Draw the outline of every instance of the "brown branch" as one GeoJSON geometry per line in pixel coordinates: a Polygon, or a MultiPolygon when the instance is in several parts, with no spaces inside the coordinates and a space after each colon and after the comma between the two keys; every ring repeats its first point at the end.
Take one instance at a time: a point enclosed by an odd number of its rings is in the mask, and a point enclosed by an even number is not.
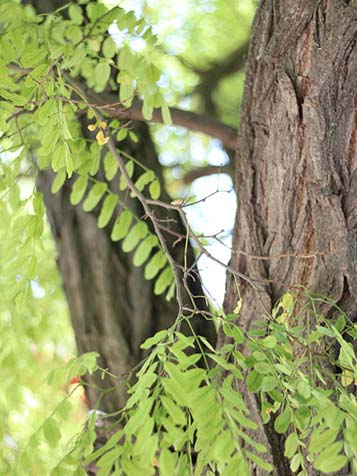
{"type": "MultiPolygon", "coordinates": [[[[226,148],[232,150],[236,150],[237,134],[236,129],[220,122],[208,116],[189,111],[182,110],[177,108],[170,108],[171,118],[174,125],[184,127],[191,131],[200,132],[213,137],[220,139],[226,148]]],[[[134,99],[133,104],[130,108],[126,108],[118,101],[116,96],[106,93],[96,94],[90,90],[86,90],[86,97],[90,100],[91,106],[106,112],[110,118],[114,118],[148,122],[143,118],[142,107],[142,102],[134,99]]],[[[155,108],[150,122],[164,124],[161,110],[155,108]]],[[[11,64],[7,67],[21,74],[29,74],[30,70],[26,68],[22,68],[17,65],[11,64]]],[[[80,86],[76,80],[65,74],[67,81],[75,88],[80,86]]]]}
{"type": "Polygon", "coordinates": [[[208,70],[198,72],[202,80],[200,87],[204,85],[208,85],[211,89],[215,87],[219,81],[225,77],[230,75],[240,70],[244,67],[247,54],[248,54],[249,42],[247,41],[240,46],[230,54],[224,58],[220,61],[212,64],[208,70]]]}
{"type": "MultiPolygon", "coordinates": [[[[220,122],[208,116],[189,111],[182,110],[177,108],[170,108],[171,118],[174,125],[184,127],[191,131],[200,132],[213,137],[220,139],[226,148],[232,150],[236,150],[237,134],[236,129],[220,122]]],[[[116,96],[106,93],[96,94],[88,89],[85,94],[90,101],[92,107],[99,109],[107,113],[109,117],[114,118],[147,122],[142,113],[142,102],[134,99],[133,104],[130,108],[126,108],[117,100],[116,96]]],[[[161,110],[155,108],[150,122],[164,124],[161,110]]],[[[79,84],[67,74],[65,74],[67,81],[74,89],[79,88],[79,84]]],[[[19,67],[12,64],[8,68],[21,73],[29,73],[28,69],[19,67]]],[[[17,114],[22,114],[20,110],[17,114]]]]}
{"type": "MultiPolygon", "coordinates": [[[[200,132],[213,137],[220,139],[225,147],[232,150],[236,150],[237,133],[235,129],[220,122],[210,117],[193,112],[170,107],[171,118],[174,125],[184,127],[191,131],[200,132]]],[[[88,91],[86,93],[90,102],[95,103],[96,107],[107,113],[109,117],[114,118],[141,121],[147,122],[144,118],[142,112],[142,104],[139,100],[135,100],[130,108],[126,108],[122,105],[118,103],[115,96],[106,94],[97,95],[88,91]]],[[[152,118],[150,122],[163,124],[164,122],[162,117],[161,110],[155,108],[152,118]]]]}
{"type": "Polygon", "coordinates": [[[196,88],[195,92],[202,96],[205,106],[206,112],[215,114],[216,108],[212,97],[212,93],[222,79],[243,69],[248,52],[249,44],[249,40],[221,60],[210,65],[209,69],[205,70],[199,70],[192,67],[191,70],[200,76],[201,80],[196,88]]]}
{"type": "Polygon", "coordinates": [[[184,184],[191,184],[195,180],[199,178],[204,177],[211,175],[218,174],[227,174],[233,176],[233,167],[229,164],[224,166],[216,166],[210,165],[201,167],[191,170],[183,176],[182,180],[184,184]]]}

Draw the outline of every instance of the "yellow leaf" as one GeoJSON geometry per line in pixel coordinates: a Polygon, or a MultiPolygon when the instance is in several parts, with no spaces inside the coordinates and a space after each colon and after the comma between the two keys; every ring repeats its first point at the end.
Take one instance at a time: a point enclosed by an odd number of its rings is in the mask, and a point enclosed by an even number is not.
{"type": "Polygon", "coordinates": [[[96,124],[89,124],[88,126],[88,130],[92,132],[96,130],[97,127],[96,124]]]}
{"type": "Polygon", "coordinates": [[[341,376],[341,385],[345,387],[351,384],[354,380],[353,376],[353,372],[350,370],[344,369],[341,376]]]}
{"type": "Polygon", "coordinates": [[[99,145],[103,145],[109,142],[109,137],[105,137],[103,131],[99,131],[96,136],[96,139],[99,145]]]}
{"type": "Polygon", "coordinates": [[[284,311],[288,312],[288,313],[292,311],[294,304],[294,299],[293,295],[289,292],[288,292],[283,295],[280,305],[283,309],[284,311]]]}
{"type": "Polygon", "coordinates": [[[157,467],[158,467],[158,461],[156,457],[154,456],[151,461],[152,466],[157,467]]]}
{"type": "Polygon", "coordinates": [[[237,302],[237,306],[236,307],[233,311],[234,314],[239,314],[241,310],[242,306],[242,301],[240,298],[237,302]]]}
{"type": "Polygon", "coordinates": [[[101,128],[105,129],[107,127],[107,123],[104,121],[103,120],[100,124],[101,128]]]}
{"type": "Polygon", "coordinates": [[[180,199],[178,199],[171,202],[171,204],[175,206],[183,205],[184,204],[184,200],[180,199]]]}
{"type": "Polygon", "coordinates": [[[279,316],[278,315],[277,321],[282,324],[285,324],[287,320],[288,316],[288,313],[284,312],[279,316]]]}

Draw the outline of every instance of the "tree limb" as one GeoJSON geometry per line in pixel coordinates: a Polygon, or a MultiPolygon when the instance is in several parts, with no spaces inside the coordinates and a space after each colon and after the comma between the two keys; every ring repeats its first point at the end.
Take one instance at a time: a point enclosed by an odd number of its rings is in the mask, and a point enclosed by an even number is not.
{"type": "Polygon", "coordinates": [[[182,180],[185,185],[191,184],[195,180],[199,178],[208,176],[216,174],[229,174],[233,179],[233,167],[229,164],[222,166],[217,166],[209,165],[197,168],[189,171],[183,176],[182,180]]]}
{"type": "Polygon", "coordinates": [[[212,64],[208,70],[202,71],[197,71],[197,75],[198,73],[202,79],[200,86],[208,85],[212,88],[216,87],[217,83],[223,78],[232,74],[240,70],[245,64],[245,60],[248,53],[249,41],[244,43],[231,53],[220,61],[212,64]]]}
{"type": "MultiPolygon", "coordinates": [[[[170,108],[171,117],[174,125],[184,127],[191,131],[201,132],[210,136],[220,139],[225,147],[231,150],[236,150],[237,133],[235,129],[220,122],[210,117],[189,111],[186,111],[175,108],[170,108]]],[[[135,100],[130,108],[126,108],[116,100],[117,98],[113,95],[101,93],[100,95],[87,91],[86,93],[89,100],[94,103],[96,107],[107,113],[109,117],[121,119],[133,120],[147,122],[144,118],[142,112],[142,104],[139,100],[135,100]]],[[[152,118],[150,122],[163,124],[164,123],[160,109],[155,109],[152,118]]]]}
{"type": "Polygon", "coordinates": [[[231,53],[220,61],[212,64],[208,70],[199,70],[194,68],[190,68],[201,77],[201,81],[196,88],[196,93],[202,96],[205,106],[206,113],[216,113],[216,108],[213,102],[212,96],[212,92],[217,86],[220,80],[240,70],[244,67],[246,57],[248,53],[249,40],[241,45],[231,53]]]}

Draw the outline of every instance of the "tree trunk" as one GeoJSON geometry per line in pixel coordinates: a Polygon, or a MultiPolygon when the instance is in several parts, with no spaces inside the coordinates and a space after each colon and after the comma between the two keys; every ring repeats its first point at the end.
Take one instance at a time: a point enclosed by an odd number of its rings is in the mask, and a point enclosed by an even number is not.
{"type": "MultiPolygon", "coordinates": [[[[312,292],[328,297],[338,304],[352,320],[356,320],[357,312],[357,159],[356,155],[357,127],[357,26],[356,3],[352,1],[332,0],[270,0],[260,2],[253,27],[253,35],[247,62],[244,100],[242,106],[237,155],[236,188],[238,195],[238,205],[233,243],[232,267],[255,282],[255,287],[240,280],[240,294],[243,304],[239,323],[247,330],[268,311],[281,295],[292,286],[300,285],[312,292]],[[252,257],[263,256],[269,258],[264,260],[252,257]]],[[[284,440],[273,431],[272,423],[264,426],[260,419],[259,400],[245,392],[250,407],[260,428],[260,439],[269,449],[267,458],[275,467],[274,475],[285,476],[292,474],[284,455],[284,440]]],[[[232,311],[237,303],[238,293],[234,278],[228,277],[225,311],[232,311]]],[[[252,474],[259,475],[266,473],[255,467],[252,474]]]]}

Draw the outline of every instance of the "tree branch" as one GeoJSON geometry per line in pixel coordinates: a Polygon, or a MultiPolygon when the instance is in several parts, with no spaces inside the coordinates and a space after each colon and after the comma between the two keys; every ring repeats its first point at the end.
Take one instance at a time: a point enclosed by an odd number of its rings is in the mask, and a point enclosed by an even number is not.
{"type": "MultiPolygon", "coordinates": [[[[207,135],[220,139],[227,149],[235,151],[237,147],[237,133],[236,129],[220,122],[206,115],[199,114],[191,111],[187,111],[176,108],[170,108],[171,117],[174,125],[184,127],[191,131],[201,132],[207,135]]],[[[92,106],[102,111],[107,113],[109,117],[114,118],[148,122],[143,116],[142,109],[142,102],[136,99],[133,101],[133,105],[129,108],[125,108],[121,103],[117,101],[117,97],[112,94],[104,93],[97,94],[90,90],[86,90],[86,94],[92,106]]],[[[164,124],[161,110],[154,109],[152,118],[150,122],[164,124]]],[[[75,89],[81,87],[76,80],[65,73],[66,81],[75,89]]],[[[11,64],[8,68],[21,73],[29,74],[31,70],[19,67],[17,65],[11,64]]],[[[20,109],[16,114],[22,113],[20,109]]]]}
{"type": "MultiPolygon", "coordinates": [[[[207,135],[220,139],[225,147],[232,150],[236,150],[237,134],[236,129],[226,125],[208,116],[195,113],[190,111],[186,111],[175,108],[170,108],[171,117],[174,125],[184,127],[191,131],[201,132],[207,135]]],[[[109,117],[123,119],[148,122],[144,118],[142,112],[142,104],[139,100],[135,100],[130,108],[125,108],[122,104],[118,103],[115,96],[102,93],[98,96],[92,92],[88,91],[86,93],[89,100],[94,103],[96,107],[107,113],[109,117]]],[[[163,124],[164,123],[160,109],[155,109],[152,118],[150,122],[163,124]]]]}
{"type": "Polygon", "coordinates": [[[182,178],[184,184],[186,185],[190,184],[195,180],[199,178],[208,176],[216,174],[229,174],[233,179],[233,167],[229,164],[223,166],[217,166],[209,165],[201,167],[191,170],[185,174],[182,178]]]}
{"type": "Polygon", "coordinates": [[[216,108],[213,102],[212,96],[212,92],[217,86],[220,80],[242,69],[244,66],[249,47],[249,41],[244,43],[231,53],[220,61],[212,64],[208,70],[198,70],[197,68],[191,67],[192,71],[199,75],[202,81],[198,85],[195,90],[203,99],[206,112],[214,114],[216,113],[216,108]]]}
{"type": "Polygon", "coordinates": [[[247,41],[240,46],[230,54],[224,58],[220,61],[212,64],[208,70],[202,71],[198,71],[197,74],[199,74],[202,79],[202,81],[199,87],[205,87],[209,86],[211,89],[214,88],[221,79],[234,73],[238,71],[244,67],[247,54],[248,54],[249,42],[247,41]]]}

